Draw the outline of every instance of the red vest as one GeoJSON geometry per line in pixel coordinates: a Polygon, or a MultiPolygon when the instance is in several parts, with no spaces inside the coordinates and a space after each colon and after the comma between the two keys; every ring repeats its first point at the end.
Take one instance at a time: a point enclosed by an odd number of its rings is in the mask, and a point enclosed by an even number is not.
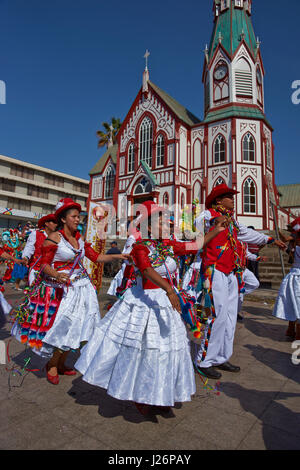
{"type": "MultiPolygon", "coordinates": [[[[217,269],[225,274],[230,274],[235,268],[235,257],[234,250],[232,249],[229,237],[229,228],[220,233],[210,242],[204,247],[202,259],[203,259],[203,263],[204,271],[208,266],[215,265],[216,269],[217,269]],[[224,247],[223,253],[220,257],[220,255],[224,247]]],[[[212,209],[209,209],[213,219],[222,216],[222,214],[212,209]]],[[[234,226],[233,233],[237,241],[237,231],[234,226]]],[[[210,231],[214,229],[214,225],[210,229],[210,231]]]]}

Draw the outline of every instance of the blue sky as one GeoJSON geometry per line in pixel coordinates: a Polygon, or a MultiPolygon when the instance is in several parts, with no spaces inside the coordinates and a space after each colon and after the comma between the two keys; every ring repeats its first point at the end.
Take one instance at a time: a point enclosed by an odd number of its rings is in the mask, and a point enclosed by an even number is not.
{"type": "MultiPolygon", "coordinates": [[[[147,2],[136,0],[106,2],[99,0],[53,0],[49,2],[38,0],[0,0],[0,79],[6,82],[7,103],[0,106],[0,154],[12,157],[88,179],[88,173],[103,153],[97,147],[96,131],[113,116],[124,119],[141,85],[145,50],[149,49],[151,53],[149,60],[150,79],[200,118],[203,119],[203,88],[202,81],[203,51],[211,36],[213,24],[212,0],[154,0],[147,2]]],[[[253,21],[255,33],[262,40],[261,49],[266,72],[265,83],[265,95],[266,115],[274,129],[276,184],[299,183],[300,106],[291,104],[292,82],[300,79],[299,26],[300,0],[291,0],[287,3],[276,0],[253,0],[253,21]]]]}

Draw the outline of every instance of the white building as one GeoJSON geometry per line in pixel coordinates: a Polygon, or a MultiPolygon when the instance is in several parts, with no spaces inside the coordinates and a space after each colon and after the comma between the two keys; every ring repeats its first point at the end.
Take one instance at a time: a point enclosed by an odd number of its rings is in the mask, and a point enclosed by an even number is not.
{"type": "Polygon", "coordinates": [[[7,228],[14,228],[18,222],[27,221],[35,222],[41,217],[54,211],[56,204],[61,198],[70,197],[82,205],[82,210],[86,212],[86,204],[89,188],[89,181],[66,174],[42,167],[9,157],[0,155],[0,229],[7,228]]]}

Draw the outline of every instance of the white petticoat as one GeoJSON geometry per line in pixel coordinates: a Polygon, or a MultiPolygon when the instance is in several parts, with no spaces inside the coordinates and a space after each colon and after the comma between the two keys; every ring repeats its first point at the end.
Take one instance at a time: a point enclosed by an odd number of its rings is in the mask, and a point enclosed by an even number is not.
{"type": "Polygon", "coordinates": [[[98,323],[88,344],[82,349],[81,355],[74,367],[83,374],[83,380],[89,383],[106,389],[108,394],[118,399],[160,406],[173,406],[175,402],[191,401],[191,397],[195,392],[195,380],[188,339],[185,326],[179,313],[173,309],[165,293],[162,289],[143,290],[139,285],[127,290],[123,298],[116,302],[103,319],[98,323]]]}
{"type": "Polygon", "coordinates": [[[300,268],[292,268],[289,274],[284,278],[280,287],[277,299],[273,311],[273,315],[278,318],[289,321],[293,321],[300,320],[300,268]]]}
{"type": "MultiPolygon", "coordinates": [[[[99,305],[96,292],[92,284],[88,278],[84,278],[77,281],[68,288],[64,288],[64,294],[56,314],[55,320],[51,328],[44,337],[42,349],[32,348],[34,352],[43,357],[51,357],[55,347],[63,350],[78,349],[81,343],[89,340],[97,322],[101,318],[100,315],[99,305]]],[[[20,340],[20,327],[15,323],[10,333],[20,340]]]]}
{"type": "Polygon", "coordinates": [[[113,279],[107,292],[108,295],[116,296],[116,289],[121,285],[124,273],[126,266],[124,262],[121,268],[113,279]]]}
{"type": "Polygon", "coordinates": [[[12,308],[12,307],[6,300],[2,292],[0,292],[0,326],[4,325],[6,321],[5,315],[8,315],[10,312],[12,308]]]}

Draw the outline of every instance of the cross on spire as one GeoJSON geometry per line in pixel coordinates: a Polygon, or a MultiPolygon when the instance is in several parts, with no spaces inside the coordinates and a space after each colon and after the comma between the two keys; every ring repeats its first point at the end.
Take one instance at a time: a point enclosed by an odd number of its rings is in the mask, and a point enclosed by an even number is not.
{"type": "Polygon", "coordinates": [[[144,54],[144,58],[146,59],[146,65],[145,70],[148,70],[148,58],[150,55],[150,53],[147,48],[145,55],[144,54]]]}

